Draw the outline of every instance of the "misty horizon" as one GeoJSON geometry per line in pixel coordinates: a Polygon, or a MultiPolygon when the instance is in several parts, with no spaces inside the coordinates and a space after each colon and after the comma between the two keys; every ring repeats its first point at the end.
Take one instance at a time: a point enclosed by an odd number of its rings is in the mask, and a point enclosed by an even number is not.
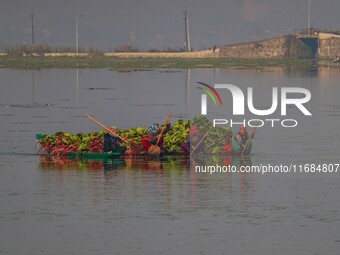
{"type": "MultiPolygon", "coordinates": [[[[54,48],[59,47],[75,47],[75,23],[78,18],[79,47],[86,49],[91,47],[107,51],[112,51],[117,47],[123,44],[132,44],[140,50],[175,48],[184,48],[184,10],[187,9],[189,13],[189,26],[191,47],[196,50],[207,49],[212,47],[240,42],[265,39],[287,34],[293,34],[308,27],[308,0],[288,1],[251,0],[231,1],[216,0],[208,2],[191,0],[170,2],[153,0],[141,1],[134,0],[120,1],[110,1],[106,0],[92,1],[88,0],[82,1],[78,0],[68,1],[17,0],[11,1],[5,0],[0,11],[0,50],[10,45],[16,45],[24,43],[31,44],[32,36],[30,9],[34,14],[34,28],[35,44],[47,44],[54,48]]],[[[340,9],[340,2],[336,0],[311,0],[311,27],[324,29],[339,30],[338,10],[340,9]]]]}

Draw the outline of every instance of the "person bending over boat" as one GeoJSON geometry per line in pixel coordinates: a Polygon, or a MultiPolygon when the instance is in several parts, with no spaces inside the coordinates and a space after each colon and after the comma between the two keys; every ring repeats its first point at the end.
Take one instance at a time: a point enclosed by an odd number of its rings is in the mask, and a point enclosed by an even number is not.
{"type": "MultiPolygon", "coordinates": [[[[119,137],[113,136],[106,131],[104,135],[104,141],[103,148],[104,152],[119,152],[122,154],[124,154],[128,147],[121,145],[122,141],[119,137]]],[[[117,130],[117,128],[116,127],[112,127],[111,129],[115,134],[117,130]]]]}
{"type": "Polygon", "coordinates": [[[252,145],[252,141],[251,139],[254,137],[254,134],[248,134],[247,129],[245,126],[241,125],[240,128],[239,132],[233,137],[232,142],[232,147],[233,151],[237,153],[237,154],[241,154],[244,149],[245,149],[245,154],[249,154],[251,151],[252,145]],[[248,144],[247,143],[248,140],[249,140],[248,144]],[[250,140],[249,139],[250,138],[251,138],[250,140]]]}
{"type": "MultiPolygon", "coordinates": [[[[190,154],[191,149],[192,149],[191,147],[199,142],[202,137],[202,135],[200,134],[197,126],[193,125],[194,126],[191,126],[188,134],[186,140],[188,141],[184,142],[181,142],[180,145],[181,149],[187,154],[190,154]]],[[[200,146],[203,147],[203,146],[204,145],[200,146]]]]}
{"type": "Polygon", "coordinates": [[[164,134],[170,130],[170,123],[167,123],[165,129],[162,134],[162,135],[160,134],[161,132],[159,125],[160,124],[154,123],[149,126],[147,136],[142,139],[142,144],[147,152],[151,145],[156,145],[156,144],[159,138],[159,141],[157,145],[158,146],[163,150],[164,149],[163,146],[164,141],[163,139],[163,134],[164,134]]]}

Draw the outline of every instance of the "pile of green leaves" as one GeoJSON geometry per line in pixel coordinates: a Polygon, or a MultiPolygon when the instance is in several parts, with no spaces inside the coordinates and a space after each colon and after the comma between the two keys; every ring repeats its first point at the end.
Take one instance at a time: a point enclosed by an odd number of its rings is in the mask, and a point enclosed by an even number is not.
{"type": "Polygon", "coordinates": [[[141,127],[134,127],[136,128],[125,129],[127,130],[121,129],[117,129],[116,132],[119,136],[123,137],[130,141],[133,141],[138,144],[142,144],[141,143],[143,136],[147,134],[147,128],[141,127]]]}
{"type": "Polygon", "coordinates": [[[231,128],[223,127],[217,127],[210,129],[211,128],[213,124],[204,116],[196,116],[191,122],[192,127],[193,126],[197,126],[200,136],[204,136],[205,133],[209,131],[207,135],[204,140],[204,152],[210,154],[218,154],[222,152],[223,148],[228,141],[228,140],[232,135],[232,130],[231,128]]]}
{"type": "MultiPolygon", "coordinates": [[[[71,152],[83,153],[92,152],[103,153],[103,144],[104,130],[97,132],[91,132],[87,134],[80,133],[76,134],[72,134],[65,132],[57,132],[56,134],[48,135],[44,135],[38,140],[42,148],[42,152],[54,155],[67,155],[71,152]]],[[[176,120],[171,126],[169,131],[164,134],[164,148],[169,154],[182,152],[181,151],[180,143],[187,142],[187,138],[189,134],[190,126],[197,126],[199,134],[202,136],[212,127],[212,123],[204,116],[198,116],[190,120],[176,120]]],[[[204,152],[214,154],[220,153],[227,140],[232,134],[231,128],[216,127],[210,130],[204,141],[204,152]]],[[[116,131],[118,135],[130,141],[140,144],[142,140],[147,134],[148,129],[143,127],[134,127],[136,128],[124,129],[117,129],[116,131]]]]}
{"type": "Polygon", "coordinates": [[[67,155],[71,152],[83,153],[88,152],[103,152],[103,139],[104,131],[99,132],[91,132],[87,134],[80,133],[76,134],[72,134],[65,132],[58,132],[54,134],[50,135],[44,135],[38,140],[41,145],[41,152],[59,156],[67,155]]]}
{"type": "Polygon", "coordinates": [[[170,153],[177,153],[181,151],[180,144],[182,142],[186,142],[189,130],[190,130],[190,121],[181,120],[177,120],[171,127],[169,131],[164,135],[164,148],[170,153]]]}

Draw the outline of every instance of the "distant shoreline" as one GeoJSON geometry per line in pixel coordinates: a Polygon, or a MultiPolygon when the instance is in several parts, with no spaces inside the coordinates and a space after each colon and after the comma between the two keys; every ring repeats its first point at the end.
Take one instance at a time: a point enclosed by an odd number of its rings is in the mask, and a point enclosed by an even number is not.
{"type": "Polygon", "coordinates": [[[145,69],[153,69],[172,68],[177,69],[200,68],[223,68],[246,69],[259,69],[275,67],[313,68],[321,66],[327,66],[338,67],[339,65],[329,60],[321,60],[317,61],[313,60],[273,58],[232,58],[218,57],[216,53],[206,51],[204,52],[180,53],[150,53],[146,52],[128,53],[109,53],[105,56],[90,56],[80,53],[76,57],[74,52],[69,55],[51,54],[42,57],[40,56],[14,56],[0,55],[0,68],[21,69],[30,69],[35,70],[39,69],[52,68],[60,69],[69,68],[91,69],[98,68],[107,68],[116,70],[145,69]],[[208,56],[208,54],[216,54],[215,57],[208,56]]]}

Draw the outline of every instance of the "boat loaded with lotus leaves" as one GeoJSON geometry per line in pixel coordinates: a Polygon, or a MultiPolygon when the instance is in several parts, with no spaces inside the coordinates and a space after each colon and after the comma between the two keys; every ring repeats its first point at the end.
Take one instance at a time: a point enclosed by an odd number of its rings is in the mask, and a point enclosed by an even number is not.
{"type": "MultiPolygon", "coordinates": [[[[58,132],[54,134],[36,134],[36,139],[39,145],[39,154],[54,156],[66,156],[72,158],[103,159],[108,158],[113,158],[123,156],[147,156],[151,154],[148,151],[143,149],[142,143],[142,139],[146,137],[148,133],[148,128],[142,127],[136,127],[128,129],[119,129],[118,127],[112,135],[121,138],[128,149],[124,152],[104,152],[103,148],[104,134],[113,131],[102,125],[103,129],[99,132],[81,133],[73,134],[66,132],[58,132]]],[[[164,149],[160,155],[177,155],[190,156],[193,154],[183,150],[181,144],[187,142],[189,136],[191,139],[191,152],[195,151],[195,154],[208,154],[212,155],[225,154],[238,154],[232,151],[233,141],[231,128],[221,127],[212,128],[212,124],[205,116],[198,116],[190,120],[185,120],[181,119],[176,121],[171,125],[169,130],[163,136],[163,147],[164,149]],[[195,127],[197,132],[193,136],[190,132],[191,127],[195,127]],[[193,141],[195,136],[197,136],[196,142],[193,141]]],[[[250,154],[251,142],[247,148],[246,154],[250,154]]],[[[165,125],[160,126],[161,130],[165,125]]]]}

